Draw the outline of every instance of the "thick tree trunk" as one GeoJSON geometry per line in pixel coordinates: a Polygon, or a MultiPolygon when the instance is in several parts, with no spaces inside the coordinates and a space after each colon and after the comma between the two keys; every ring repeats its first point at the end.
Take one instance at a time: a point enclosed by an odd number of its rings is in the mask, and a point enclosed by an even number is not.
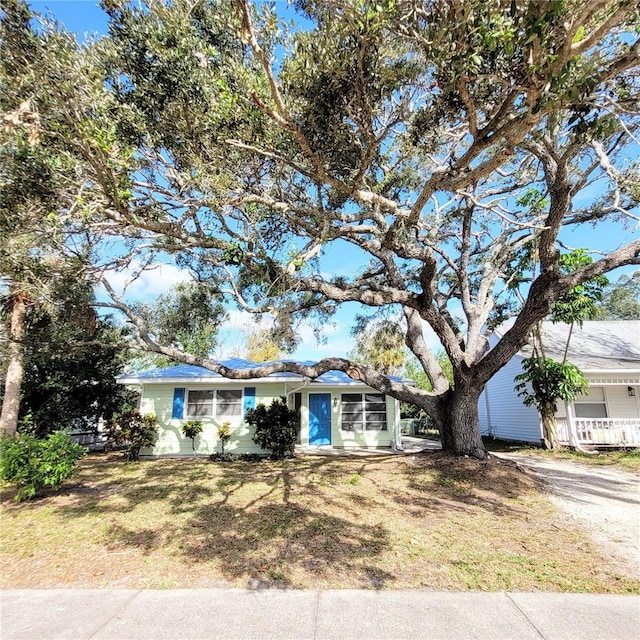
{"type": "Polygon", "coordinates": [[[0,433],[10,436],[14,436],[17,430],[23,372],[23,341],[25,330],[26,307],[27,301],[26,297],[21,291],[12,295],[12,307],[9,331],[8,364],[5,381],[4,394],[0,419],[0,433]]]}
{"type": "Polygon", "coordinates": [[[488,455],[481,438],[479,420],[478,401],[482,389],[471,386],[464,386],[456,385],[455,389],[451,391],[439,420],[438,425],[440,430],[443,450],[448,453],[459,456],[469,456],[481,459],[486,459],[488,455]]]}

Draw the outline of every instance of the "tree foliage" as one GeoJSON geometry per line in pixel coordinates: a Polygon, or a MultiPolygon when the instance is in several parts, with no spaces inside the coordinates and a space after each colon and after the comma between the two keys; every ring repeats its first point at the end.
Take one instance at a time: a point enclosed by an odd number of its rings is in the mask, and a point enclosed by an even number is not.
{"type": "Polygon", "coordinates": [[[523,372],[516,377],[516,390],[526,406],[535,406],[545,419],[556,415],[558,399],[571,402],[580,394],[585,392],[588,386],[587,382],[582,373],[575,365],[567,362],[558,362],[550,358],[531,357],[524,360],[522,364],[523,372]]]}
{"type": "Polygon", "coordinates": [[[9,434],[15,433],[18,419],[24,364],[23,346],[29,342],[25,324],[29,316],[52,317],[59,304],[57,283],[63,280],[70,286],[82,288],[90,269],[91,250],[96,234],[87,229],[92,218],[111,197],[96,188],[96,172],[110,181],[117,176],[117,153],[111,154],[108,142],[108,119],[103,111],[104,84],[95,67],[95,58],[87,46],[83,52],[73,36],[54,24],[43,21],[38,25],[35,17],[23,1],[9,0],[0,8],[0,111],[3,115],[0,127],[0,291],[5,294],[8,310],[5,383],[0,429],[9,434]]]}
{"type": "Polygon", "coordinates": [[[50,297],[47,305],[30,305],[26,314],[24,339],[22,345],[24,361],[24,376],[21,389],[19,432],[27,431],[40,438],[54,431],[67,429],[96,430],[99,420],[110,418],[114,412],[121,411],[131,400],[131,393],[116,383],[115,377],[122,372],[126,356],[122,346],[126,338],[109,318],[98,318],[92,308],[93,292],[90,282],[78,282],[77,275],[68,274],[50,282],[50,297]]]}
{"type": "MultiPolygon", "coordinates": [[[[581,327],[584,320],[593,319],[597,313],[597,306],[603,298],[605,287],[610,283],[604,275],[599,275],[594,278],[581,283],[563,295],[554,303],[550,317],[552,322],[563,322],[569,324],[577,323],[581,327]]],[[[587,253],[585,249],[581,249],[568,253],[563,253],[558,260],[562,273],[569,274],[582,267],[592,264],[593,260],[587,253]]]]}
{"type": "MultiPolygon", "coordinates": [[[[227,317],[225,309],[213,283],[183,282],[177,284],[170,292],[160,295],[151,302],[139,303],[135,306],[137,312],[144,322],[146,329],[154,339],[164,345],[168,345],[202,358],[209,358],[217,347],[220,327],[227,317]]],[[[157,360],[156,365],[162,366],[167,364],[166,360],[157,360]]]]}
{"type": "Polygon", "coordinates": [[[398,323],[386,320],[377,321],[359,315],[351,332],[355,339],[355,348],[349,353],[349,358],[356,362],[368,365],[385,374],[397,375],[401,372],[406,360],[406,349],[404,343],[404,333],[398,323]]]}
{"type": "Polygon", "coordinates": [[[595,319],[604,320],[636,320],[640,319],[640,271],[636,271],[629,275],[621,275],[615,283],[609,283],[603,293],[602,299],[596,309],[595,319]]]}
{"type": "Polygon", "coordinates": [[[297,319],[317,313],[321,319],[347,301],[403,313],[406,323],[405,340],[432,382],[432,393],[393,383],[374,368],[335,359],[298,372],[313,376],[329,367],[349,371],[375,388],[423,407],[441,428],[445,450],[483,456],[475,402],[485,382],[525,343],[528,333],[564,295],[615,266],[638,262],[638,241],[567,273],[561,263],[560,230],[612,217],[631,219],[638,206],[638,179],[631,152],[637,94],[632,70],[637,64],[637,11],[625,3],[603,2],[594,7],[562,2],[469,2],[412,3],[298,2],[311,27],[287,34],[267,5],[208,3],[191,12],[184,3],[108,4],[113,47],[109,63],[127,129],[149,165],[135,197],[153,210],[152,216],[130,208],[125,219],[155,238],[157,246],[199,247],[187,261],[196,272],[217,271],[229,280],[229,290],[243,309],[297,319]],[[362,261],[351,277],[326,275],[321,266],[324,250],[349,246],[362,261]],[[453,367],[453,389],[424,340],[422,322],[434,329],[453,367]],[[487,329],[516,313],[515,324],[494,349],[487,350],[487,329]],[[153,172],[170,180],[170,207],[157,208],[153,172]],[[523,274],[513,268],[524,247],[535,247],[537,270],[523,274]],[[170,172],[152,157],[160,148],[169,148],[175,159],[170,172]],[[602,179],[600,195],[588,203],[588,184],[602,179]],[[186,219],[179,204],[198,201],[186,219]]]}
{"type": "Polygon", "coordinates": [[[5,436],[0,437],[0,479],[7,483],[16,485],[18,489],[14,500],[18,502],[34,497],[38,491],[46,487],[58,489],[63,481],[71,477],[77,462],[86,452],[82,446],[73,443],[67,432],[58,431],[48,435],[46,439],[38,439],[29,434],[23,434],[16,438],[5,436]]]}
{"type": "Polygon", "coordinates": [[[579,368],[567,361],[559,362],[549,358],[536,356],[522,360],[523,373],[517,375],[515,379],[517,383],[515,389],[522,398],[525,406],[535,406],[541,416],[543,427],[543,440],[547,448],[554,449],[559,448],[555,418],[558,401],[572,402],[578,395],[586,392],[588,384],[579,368]]]}
{"type": "Polygon", "coordinates": [[[195,455],[195,438],[202,433],[203,429],[203,425],[202,421],[198,420],[191,420],[184,423],[181,428],[182,433],[185,438],[191,439],[192,443],[192,449],[195,455]]]}
{"type": "Polygon", "coordinates": [[[225,421],[218,427],[217,432],[217,436],[220,443],[221,452],[220,453],[222,457],[225,457],[225,448],[229,441],[231,437],[230,428],[230,422],[225,421]]]}
{"type": "Polygon", "coordinates": [[[131,264],[132,256],[170,257],[246,311],[274,316],[282,337],[294,342],[297,322],[314,320],[321,326],[342,304],[355,303],[404,319],[404,340],[431,382],[431,392],[394,381],[373,367],[343,358],[327,358],[313,365],[271,364],[252,370],[235,370],[161,342],[116,294],[112,305],[129,316],[147,348],[175,360],[203,365],[228,377],[241,378],[287,370],[313,378],[332,368],[342,370],[384,393],[422,407],[440,427],[445,451],[481,457],[486,455],[479,434],[477,400],[485,384],[525,344],[533,327],[569,292],[617,267],[639,263],[640,241],[636,240],[567,272],[562,265],[569,230],[604,221],[623,224],[637,220],[640,188],[635,150],[638,128],[638,8],[632,3],[610,0],[585,3],[567,2],[450,0],[365,3],[355,0],[295,3],[306,22],[288,30],[269,3],[107,0],[109,36],[89,48],[90,78],[105,78],[100,95],[93,81],[76,97],[81,117],[64,117],[65,137],[74,141],[102,198],[99,233],[123,238],[121,264],[131,264]],[[437,334],[453,370],[453,386],[426,342],[424,324],[437,334]],[[488,340],[494,327],[513,316],[513,327],[490,349],[488,340]],[[330,251],[348,256],[349,265],[339,272],[322,261],[330,251]],[[87,94],[99,106],[90,114],[84,107],[87,94]]]}
{"type": "Polygon", "coordinates": [[[272,336],[268,329],[257,329],[247,333],[244,343],[240,350],[242,356],[248,360],[253,362],[260,363],[272,361],[280,359],[283,355],[283,351],[281,346],[272,336]]]}

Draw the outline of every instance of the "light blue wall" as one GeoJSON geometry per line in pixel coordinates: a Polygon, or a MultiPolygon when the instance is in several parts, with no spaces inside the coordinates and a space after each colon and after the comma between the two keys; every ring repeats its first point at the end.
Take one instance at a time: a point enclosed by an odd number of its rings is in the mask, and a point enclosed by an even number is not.
{"type": "MultiPolygon", "coordinates": [[[[155,414],[158,422],[160,435],[153,449],[143,450],[141,455],[193,456],[191,440],[183,437],[181,428],[187,418],[172,418],[174,388],[179,386],[188,389],[209,389],[213,388],[240,389],[252,386],[256,388],[256,404],[269,405],[274,399],[285,395],[285,391],[296,391],[291,385],[285,390],[285,383],[257,383],[250,381],[245,383],[220,385],[216,386],[209,383],[187,384],[145,384],[142,389],[141,412],[155,414]]],[[[309,393],[326,393],[331,395],[331,415],[332,419],[331,446],[340,448],[357,447],[390,447],[394,441],[397,404],[393,398],[387,396],[387,431],[358,433],[340,430],[340,402],[342,393],[357,393],[374,390],[363,387],[336,386],[316,388],[312,385],[298,390],[302,396],[301,419],[301,443],[307,446],[309,435],[308,402],[309,393]]],[[[226,451],[234,453],[265,453],[252,440],[253,431],[244,421],[242,416],[223,418],[203,418],[203,431],[195,440],[197,455],[208,455],[221,451],[216,431],[223,421],[230,421],[231,440],[226,444],[226,451]]]]}

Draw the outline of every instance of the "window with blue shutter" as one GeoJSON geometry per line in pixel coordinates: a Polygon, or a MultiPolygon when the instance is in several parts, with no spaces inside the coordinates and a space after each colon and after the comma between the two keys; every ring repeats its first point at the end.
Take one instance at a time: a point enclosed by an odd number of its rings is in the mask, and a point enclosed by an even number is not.
{"type": "Polygon", "coordinates": [[[172,415],[172,419],[182,419],[184,415],[185,388],[174,388],[172,415]]]}
{"type": "Polygon", "coordinates": [[[246,415],[247,410],[251,409],[255,409],[256,395],[256,387],[245,387],[244,392],[244,414],[246,415]]]}

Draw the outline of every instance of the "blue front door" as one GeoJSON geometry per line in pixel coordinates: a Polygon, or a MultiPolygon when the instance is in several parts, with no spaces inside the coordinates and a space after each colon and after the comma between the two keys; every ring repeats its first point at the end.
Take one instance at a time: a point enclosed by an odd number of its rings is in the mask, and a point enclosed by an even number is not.
{"type": "Polygon", "coordinates": [[[331,394],[309,394],[309,445],[318,445],[331,444],[331,394]]]}

